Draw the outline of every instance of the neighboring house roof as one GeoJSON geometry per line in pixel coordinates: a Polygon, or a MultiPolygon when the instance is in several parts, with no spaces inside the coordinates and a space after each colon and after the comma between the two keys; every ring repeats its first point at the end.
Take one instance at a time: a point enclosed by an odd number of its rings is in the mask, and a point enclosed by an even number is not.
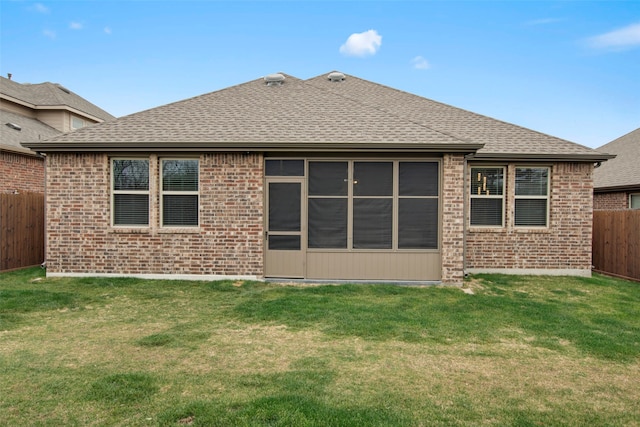
{"type": "Polygon", "coordinates": [[[640,128],[635,130],[608,143],[598,148],[598,151],[605,153],[615,154],[616,158],[603,164],[594,170],[594,189],[599,192],[610,190],[640,189],[640,128]]]}
{"type": "Polygon", "coordinates": [[[40,142],[23,144],[41,150],[146,150],[150,149],[185,150],[285,150],[298,149],[322,151],[371,150],[442,151],[477,152],[476,158],[565,159],[580,161],[606,160],[609,156],[577,144],[351,76],[339,82],[330,81],[325,74],[306,81],[287,75],[283,84],[270,86],[260,79],[134,114],[40,142]]]}
{"type": "Polygon", "coordinates": [[[28,140],[33,141],[47,139],[62,133],[38,120],[8,111],[0,110],[0,149],[17,152],[25,154],[35,154],[34,152],[21,146],[20,142],[28,140]]]}
{"type": "Polygon", "coordinates": [[[59,84],[47,82],[36,84],[26,84],[0,77],[0,94],[4,98],[14,101],[19,101],[34,109],[66,109],[98,120],[96,121],[106,121],[114,119],[115,117],[59,84]]]}

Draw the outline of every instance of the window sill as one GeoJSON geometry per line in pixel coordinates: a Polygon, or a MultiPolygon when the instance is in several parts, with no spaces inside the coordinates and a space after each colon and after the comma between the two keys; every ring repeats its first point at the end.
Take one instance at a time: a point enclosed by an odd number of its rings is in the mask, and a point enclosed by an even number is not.
{"type": "Polygon", "coordinates": [[[158,235],[159,234],[198,234],[202,231],[200,227],[176,227],[174,228],[161,228],[157,230],[158,235]]]}
{"type": "Polygon", "coordinates": [[[503,233],[507,231],[508,230],[504,227],[479,227],[475,226],[477,227],[469,227],[468,231],[472,233],[503,233]]]}
{"type": "Polygon", "coordinates": [[[514,226],[514,229],[513,229],[515,233],[530,234],[548,234],[552,231],[547,227],[533,228],[519,227],[515,228],[514,226]]]}
{"type": "Polygon", "coordinates": [[[550,234],[551,230],[547,227],[534,228],[520,227],[494,227],[496,228],[489,227],[485,228],[471,227],[467,231],[470,233],[505,233],[532,234],[550,234]]]}
{"type": "Polygon", "coordinates": [[[150,228],[148,227],[135,228],[133,227],[114,227],[112,226],[108,231],[108,233],[117,234],[150,234],[151,232],[150,228]]]}

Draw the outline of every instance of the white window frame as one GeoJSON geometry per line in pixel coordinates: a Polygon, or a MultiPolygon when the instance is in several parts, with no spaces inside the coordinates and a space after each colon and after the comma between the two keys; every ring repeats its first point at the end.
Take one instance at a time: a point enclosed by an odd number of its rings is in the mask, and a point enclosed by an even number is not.
{"type": "Polygon", "coordinates": [[[513,195],[514,193],[513,216],[513,224],[515,228],[524,229],[522,228],[544,229],[549,228],[550,216],[550,208],[551,174],[551,167],[547,166],[529,165],[519,165],[514,168],[514,179],[513,177],[514,186],[513,195]],[[518,169],[547,169],[547,176],[546,195],[517,195],[517,189],[516,180],[518,169]],[[516,225],[516,209],[518,199],[525,200],[546,200],[546,210],[545,225],[537,226],[539,225],[516,225]]]}
{"type": "Polygon", "coordinates": [[[160,220],[160,227],[163,228],[173,229],[180,228],[199,228],[201,219],[200,210],[200,158],[177,158],[161,158],[159,161],[159,179],[158,183],[160,196],[160,210],[159,214],[160,220]],[[163,189],[164,185],[163,179],[164,165],[165,161],[197,161],[197,191],[166,191],[163,189]],[[198,223],[194,225],[164,225],[164,196],[168,195],[193,195],[197,196],[197,204],[196,208],[197,212],[198,223]]]}
{"type": "Polygon", "coordinates": [[[633,202],[635,198],[636,199],[640,202],[640,193],[631,193],[629,194],[628,203],[629,201],[628,207],[631,209],[640,209],[640,206],[634,208],[633,206],[633,202]]]}
{"type": "Polygon", "coordinates": [[[151,163],[149,158],[137,157],[115,157],[110,159],[110,179],[111,195],[110,199],[111,205],[111,227],[134,228],[150,228],[150,213],[151,209],[150,196],[150,188],[151,184],[150,180],[151,176],[151,163]],[[148,182],[148,186],[147,190],[115,190],[114,162],[120,160],[143,161],[147,161],[149,167],[147,176],[148,182]],[[118,194],[130,194],[147,195],[149,202],[147,213],[147,224],[115,224],[115,196],[118,194]]]}
{"type": "Polygon", "coordinates": [[[470,172],[469,193],[470,198],[469,205],[469,226],[475,228],[504,228],[506,223],[506,193],[507,171],[507,167],[504,165],[474,165],[469,167],[470,172]],[[494,225],[472,224],[472,206],[471,199],[475,198],[480,199],[501,199],[502,213],[502,223],[499,225],[494,225]],[[477,172],[474,173],[474,169],[501,169],[503,178],[502,183],[502,195],[480,194],[472,194],[472,183],[477,172]]]}
{"type": "Polygon", "coordinates": [[[86,121],[83,119],[79,117],[75,116],[71,116],[71,123],[70,125],[72,130],[75,130],[80,129],[86,126],[86,121]],[[74,123],[76,120],[80,122],[81,124],[81,126],[75,126],[74,123]]]}

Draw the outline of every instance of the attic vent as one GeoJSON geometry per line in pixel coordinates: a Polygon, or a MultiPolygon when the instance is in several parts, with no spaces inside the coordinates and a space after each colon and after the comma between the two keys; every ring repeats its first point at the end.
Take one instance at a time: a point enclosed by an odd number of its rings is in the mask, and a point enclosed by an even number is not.
{"type": "Polygon", "coordinates": [[[13,123],[10,122],[6,123],[6,126],[15,130],[20,131],[22,130],[21,126],[18,126],[20,125],[13,123]]]}
{"type": "Polygon", "coordinates": [[[267,86],[278,86],[283,84],[285,79],[285,75],[278,73],[274,73],[276,74],[270,74],[264,77],[264,81],[265,81],[267,86]]]}
{"type": "Polygon", "coordinates": [[[344,74],[340,72],[333,72],[328,75],[328,80],[332,81],[333,82],[340,82],[345,80],[345,74],[344,74]]]}

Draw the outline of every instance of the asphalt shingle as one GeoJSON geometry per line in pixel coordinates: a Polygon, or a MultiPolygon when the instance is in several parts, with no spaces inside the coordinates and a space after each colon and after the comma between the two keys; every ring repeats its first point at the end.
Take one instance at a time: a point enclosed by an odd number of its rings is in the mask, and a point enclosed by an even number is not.
{"type": "Polygon", "coordinates": [[[200,144],[204,147],[208,144],[261,144],[267,148],[271,144],[288,143],[311,147],[319,143],[346,143],[367,145],[373,147],[380,143],[394,143],[413,144],[422,148],[439,145],[456,146],[474,146],[479,149],[477,156],[569,156],[587,159],[602,155],[595,150],[564,140],[351,76],[340,82],[332,82],[325,74],[306,80],[301,80],[289,75],[281,86],[268,86],[262,78],[185,100],[137,113],[60,136],[47,141],[53,144],[77,143],[81,146],[107,142],[125,147],[141,143],[157,144],[159,149],[163,144],[200,144]]]}
{"type": "Polygon", "coordinates": [[[616,158],[603,163],[600,167],[594,170],[594,185],[595,189],[622,187],[640,187],[640,128],[635,130],[608,143],[598,148],[598,151],[611,154],[615,154],[616,158]]]}

